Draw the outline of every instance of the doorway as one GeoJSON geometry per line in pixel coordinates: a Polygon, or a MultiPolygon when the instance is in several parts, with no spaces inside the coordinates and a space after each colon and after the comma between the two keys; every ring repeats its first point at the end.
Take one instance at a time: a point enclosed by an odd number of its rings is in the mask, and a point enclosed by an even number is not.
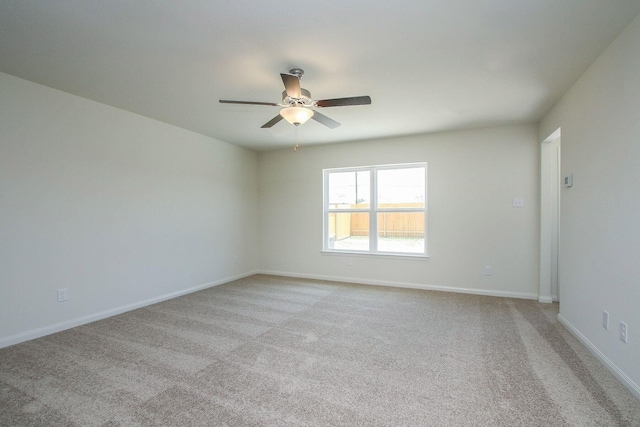
{"type": "Polygon", "coordinates": [[[540,263],[539,286],[539,302],[548,303],[560,300],[560,293],[558,275],[558,266],[560,235],[560,205],[561,161],[561,130],[559,128],[541,143],[541,161],[540,186],[541,190],[540,217],[540,263]]]}

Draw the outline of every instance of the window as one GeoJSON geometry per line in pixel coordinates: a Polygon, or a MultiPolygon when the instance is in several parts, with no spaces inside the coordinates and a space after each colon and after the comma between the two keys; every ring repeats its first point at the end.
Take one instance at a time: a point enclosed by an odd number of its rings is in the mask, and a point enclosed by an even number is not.
{"type": "Polygon", "coordinates": [[[426,163],[405,164],[324,170],[324,216],[323,251],[334,252],[426,256],[426,184],[427,178],[426,163]]]}

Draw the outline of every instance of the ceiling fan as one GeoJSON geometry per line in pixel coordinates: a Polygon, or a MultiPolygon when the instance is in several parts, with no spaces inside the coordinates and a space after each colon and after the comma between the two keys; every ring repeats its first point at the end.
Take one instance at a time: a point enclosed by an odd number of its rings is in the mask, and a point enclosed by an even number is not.
{"type": "Polygon", "coordinates": [[[365,105],[371,104],[371,98],[368,96],[363,96],[318,100],[313,100],[309,91],[301,87],[300,81],[304,74],[304,70],[297,68],[293,68],[287,73],[281,73],[281,77],[286,90],[282,92],[282,103],[257,102],[251,101],[218,100],[220,103],[233,104],[256,105],[276,106],[283,107],[278,115],[260,127],[263,128],[270,128],[284,118],[288,122],[297,126],[304,123],[310,119],[312,119],[332,129],[340,126],[340,123],[311,108],[320,108],[342,106],[365,105]]]}

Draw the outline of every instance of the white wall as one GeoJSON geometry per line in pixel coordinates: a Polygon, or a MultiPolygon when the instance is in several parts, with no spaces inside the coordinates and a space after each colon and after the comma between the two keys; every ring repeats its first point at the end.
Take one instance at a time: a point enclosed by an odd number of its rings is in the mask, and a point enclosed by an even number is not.
{"type": "Polygon", "coordinates": [[[255,244],[257,199],[257,153],[178,128],[0,73],[0,346],[8,345],[201,286],[219,283],[256,270],[258,256],[255,244]],[[56,289],[68,288],[69,301],[57,303],[56,289]]]}
{"type": "Polygon", "coordinates": [[[541,122],[540,135],[542,140],[560,126],[562,134],[562,175],[573,173],[573,187],[563,189],[561,196],[561,235],[559,259],[560,318],[633,389],[640,398],[640,268],[640,17],[638,17],[599,58],[575,84],[541,122]],[[628,324],[629,343],[624,344],[618,337],[620,320],[628,324]],[[601,323],[603,309],[610,313],[610,330],[605,330],[601,323]]]}
{"type": "Polygon", "coordinates": [[[437,287],[481,293],[536,298],[538,293],[538,276],[539,148],[536,125],[524,125],[330,145],[303,147],[298,151],[284,150],[259,153],[259,181],[261,245],[261,270],[269,273],[328,278],[378,284],[397,284],[424,288],[437,287]],[[346,256],[322,255],[322,168],[428,161],[428,243],[430,259],[423,261],[374,257],[352,257],[353,265],[347,266],[346,256]],[[525,208],[512,208],[513,197],[524,197],[525,208]],[[484,265],[493,266],[493,276],[484,276],[484,265]]]}

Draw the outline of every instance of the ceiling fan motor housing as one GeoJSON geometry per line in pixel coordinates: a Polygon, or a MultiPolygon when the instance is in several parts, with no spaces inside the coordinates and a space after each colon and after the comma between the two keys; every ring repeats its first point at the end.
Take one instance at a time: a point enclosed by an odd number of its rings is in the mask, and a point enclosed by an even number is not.
{"type": "Polygon", "coordinates": [[[293,98],[288,96],[286,91],[282,91],[282,104],[285,106],[304,106],[309,107],[314,106],[310,91],[300,87],[301,98],[293,98]]]}

